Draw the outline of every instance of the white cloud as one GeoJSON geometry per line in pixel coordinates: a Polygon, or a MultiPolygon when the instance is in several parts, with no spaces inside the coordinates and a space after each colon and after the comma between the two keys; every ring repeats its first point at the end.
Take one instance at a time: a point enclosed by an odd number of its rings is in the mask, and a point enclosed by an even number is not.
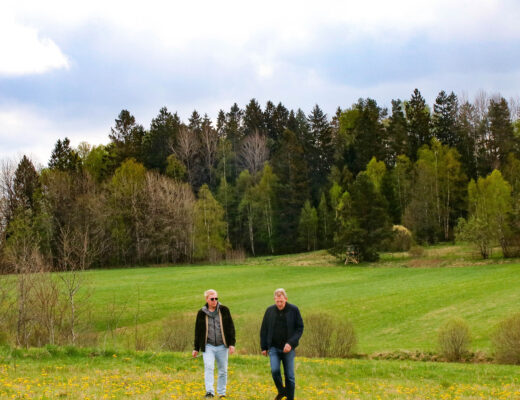
{"type": "Polygon", "coordinates": [[[55,69],[68,68],[69,64],[67,58],[61,51],[54,41],[49,38],[39,35],[38,30],[20,23],[9,17],[9,13],[3,11],[0,15],[0,55],[2,59],[0,63],[0,76],[17,76],[31,74],[40,74],[55,69]]]}
{"type": "Polygon", "coordinates": [[[76,147],[82,140],[93,144],[108,143],[109,122],[104,126],[91,126],[79,124],[77,120],[72,127],[67,124],[60,124],[45,117],[40,111],[26,107],[14,106],[1,106],[0,111],[0,159],[18,159],[24,154],[30,157],[33,161],[46,165],[57,140],[67,137],[71,140],[71,144],[76,147]]]}

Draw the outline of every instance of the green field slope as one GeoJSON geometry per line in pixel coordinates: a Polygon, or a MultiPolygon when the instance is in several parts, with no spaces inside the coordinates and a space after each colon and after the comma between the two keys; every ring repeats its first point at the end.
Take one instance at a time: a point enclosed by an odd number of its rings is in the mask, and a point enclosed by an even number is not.
{"type": "Polygon", "coordinates": [[[323,253],[246,260],[243,265],[216,265],[161,267],[88,271],[86,286],[90,287],[91,321],[100,334],[117,325],[117,331],[131,332],[137,327],[142,332],[159,335],[165,320],[181,314],[188,314],[189,319],[203,304],[203,291],[209,288],[216,289],[222,302],[231,308],[238,329],[238,349],[245,333],[242,327],[261,320],[265,308],[273,302],[272,295],[274,288],[283,287],[289,292],[289,301],[298,305],[304,316],[317,312],[326,312],[353,322],[359,338],[358,354],[402,350],[432,351],[436,349],[437,330],[450,317],[462,317],[468,322],[473,338],[470,350],[490,352],[490,336],[498,322],[512,313],[520,311],[520,264],[481,263],[458,259],[441,248],[436,255],[414,260],[405,257],[385,255],[380,263],[363,266],[342,266],[323,253]]]}

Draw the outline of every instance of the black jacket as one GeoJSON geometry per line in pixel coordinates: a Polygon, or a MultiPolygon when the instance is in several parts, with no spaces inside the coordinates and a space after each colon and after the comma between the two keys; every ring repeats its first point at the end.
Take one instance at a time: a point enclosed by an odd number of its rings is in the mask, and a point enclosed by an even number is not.
{"type": "MultiPolygon", "coordinates": [[[[300,339],[303,333],[304,326],[302,318],[298,307],[287,302],[285,306],[286,310],[288,342],[293,349],[297,347],[300,339]]],[[[262,323],[260,335],[261,347],[262,350],[267,350],[272,346],[273,340],[273,335],[277,308],[275,304],[266,309],[262,323]]]]}
{"type": "MultiPolygon", "coordinates": [[[[235,346],[235,327],[229,309],[225,306],[219,303],[219,312],[220,324],[222,332],[222,336],[226,347],[235,346]]],[[[207,340],[208,328],[208,317],[201,308],[197,314],[195,326],[195,331],[194,350],[204,352],[207,340]]]]}

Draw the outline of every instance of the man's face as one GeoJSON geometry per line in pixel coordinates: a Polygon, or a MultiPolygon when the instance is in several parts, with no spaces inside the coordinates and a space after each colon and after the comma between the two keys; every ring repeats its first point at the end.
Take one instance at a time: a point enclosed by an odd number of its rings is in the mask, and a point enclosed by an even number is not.
{"type": "Polygon", "coordinates": [[[282,295],[278,296],[275,296],[275,303],[278,309],[280,310],[284,309],[285,306],[287,302],[287,298],[286,298],[282,295]]]}
{"type": "Polygon", "coordinates": [[[216,307],[216,306],[218,302],[218,296],[217,292],[212,292],[207,295],[206,300],[209,306],[211,306],[216,307]]]}

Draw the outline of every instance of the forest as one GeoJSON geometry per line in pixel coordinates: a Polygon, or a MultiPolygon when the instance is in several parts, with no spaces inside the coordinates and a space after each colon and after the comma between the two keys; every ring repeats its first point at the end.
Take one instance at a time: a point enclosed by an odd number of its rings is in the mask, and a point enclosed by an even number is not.
{"type": "Polygon", "coordinates": [[[37,264],[53,270],[73,270],[100,267],[141,265],[153,263],[183,263],[327,249],[343,260],[352,253],[358,261],[377,261],[379,251],[396,250],[411,243],[424,244],[462,240],[473,243],[481,256],[486,259],[498,245],[506,258],[520,253],[520,102],[481,92],[472,101],[441,90],[431,107],[416,88],[408,100],[392,100],[390,110],[368,97],[328,115],[317,105],[308,113],[268,101],[263,108],[254,98],[242,109],[236,103],[227,111],[219,110],[216,122],[194,110],[186,123],[164,106],[147,129],[125,108],[116,117],[106,145],[81,144],[74,149],[68,138],[58,139],[47,166],[38,169],[26,155],[17,163],[3,160],[0,173],[0,271],[23,272],[37,264]],[[411,238],[403,246],[401,235],[411,238]]]}

